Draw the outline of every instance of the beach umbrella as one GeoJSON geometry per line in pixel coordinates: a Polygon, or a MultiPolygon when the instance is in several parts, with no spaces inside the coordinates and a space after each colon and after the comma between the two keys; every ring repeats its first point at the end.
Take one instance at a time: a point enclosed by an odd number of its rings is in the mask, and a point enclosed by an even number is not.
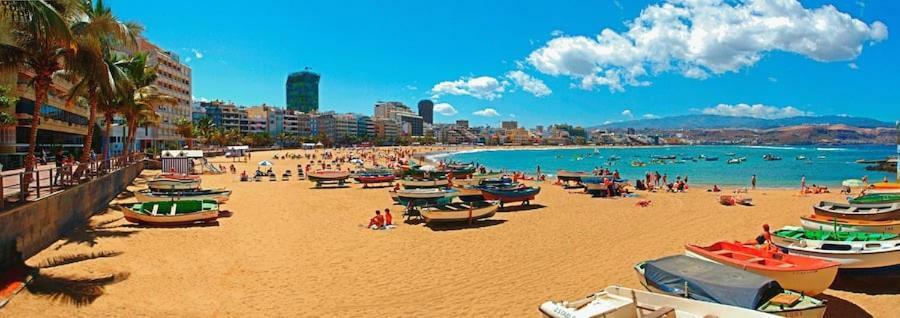
{"type": "Polygon", "coordinates": [[[864,182],[862,180],[858,179],[849,179],[842,181],[842,186],[852,187],[860,187],[865,186],[864,182]]]}
{"type": "Polygon", "coordinates": [[[271,162],[267,160],[264,160],[258,163],[259,166],[267,167],[271,167],[275,165],[271,162]]]}

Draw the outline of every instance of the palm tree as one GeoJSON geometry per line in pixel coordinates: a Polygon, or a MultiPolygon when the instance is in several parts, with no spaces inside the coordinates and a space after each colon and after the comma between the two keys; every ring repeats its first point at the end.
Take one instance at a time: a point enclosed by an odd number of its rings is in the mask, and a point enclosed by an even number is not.
{"type": "Polygon", "coordinates": [[[204,116],[197,121],[194,126],[195,128],[195,133],[197,138],[201,138],[201,142],[206,143],[210,143],[211,135],[215,129],[215,125],[211,118],[204,116]]]}
{"type": "Polygon", "coordinates": [[[36,163],[35,153],[42,106],[47,100],[54,74],[63,69],[65,58],[77,48],[69,26],[79,7],[71,0],[34,0],[30,1],[0,1],[0,17],[9,33],[3,36],[0,48],[0,71],[17,73],[19,68],[25,68],[34,74],[30,83],[34,92],[34,104],[29,136],[29,144],[25,160],[25,184],[30,184],[36,163]]]}
{"type": "Polygon", "coordinates": [[[193,122],[189,120],[181,119],[176,123],[176,129],[177,133],[187,140],[188,148],[193,148],[193,141],[197,134],[196,133],[198,129],[195,127],[193,122]]]}
{"type": "Polygon", "coordinates": [[[69,93],[69,104],[77,97],[87,97],[89,108],[88,127],[84,140],[81,161],[85,162],[89,160],[98,106],[101,100],[101,95],[112,96],[115,90],[123,89],[122,85],[127,82],[124,66],[116,59],[111,57],[117,55],[111,51],[113,46],[132,46],[136,44],[136,38],[142,29],[138,24],[120,22],[104,4],[99,0],[94,5],[92,0],[79,0],[78,3],[81,13],[75,16],[71,28],[78,50],[73,51],[66,64],[67,72],[70,76],[79,78],[69,93]]]}
{"type": "Polygon", "coordinates": [[[126,67],[126,72],[130,80],[131,85],[130,89],[123,91],[120,113],[125,117],[128,128],[125,153],[129,154],[133,148],[135,136],[140,119],[158,117],[155,111],[158,106],[176,103],[176,98],[160,93],[153,83],[156,79],[156,74],[155,67],[147,65],[147,54],[139,53],[134,55],[126,67]]]}

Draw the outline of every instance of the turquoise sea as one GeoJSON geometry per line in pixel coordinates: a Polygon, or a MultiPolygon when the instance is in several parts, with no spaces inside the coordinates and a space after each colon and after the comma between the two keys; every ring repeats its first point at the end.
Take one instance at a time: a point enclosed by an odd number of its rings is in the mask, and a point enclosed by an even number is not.
{"type": "Polygon", "coordinates": [[[761,187],[799,187],[801,177],[805,175],[809,185],[815,184],[833,187],[839,186],[842,180],[868,176],[870,182],[880,181],[885,176],[894,181],[894,173],[864,170],[866,165],[854,162],[860,159],[883,159],[896,154],[896,145],[878,146],[679,146],[622,148],[614,147],[551,149],[489,150],[474,150],[434,155],[434,159],[464,162],[476,162],[494,170],[523,171],[531,175],[539,164],[544,174],[553,175],[559,169],[589,171],[597,167],[605,167],[619,171],[623,178],[634,180],[642,177],[649,171],[657,171],[661,174],[668,174],[670,180],[674,180],[676,176],[689,176],[690,184],[749,185],[752,174],[757,174],[757,185],[761,187]],[[675,156],[676,160],[664,160],[660,163],[651,163],[653,156],[675,156]],[[727,164],[728,159],[744,156],[747,160],[739,164],[727,164]],[[762,158],[766,153],[783,159],[769,162],[762,158]],[[632,167],[631,161],[639,160],[647,164],[642,167],[632,167]],[[717,162],[700,159],[700,155],[708,157],[718,157],[717,162]],[[806,159],[798,160],[797,156],[805,156],[806,159]],[[617,155],[618,160],[609,160],[617,155]]]}

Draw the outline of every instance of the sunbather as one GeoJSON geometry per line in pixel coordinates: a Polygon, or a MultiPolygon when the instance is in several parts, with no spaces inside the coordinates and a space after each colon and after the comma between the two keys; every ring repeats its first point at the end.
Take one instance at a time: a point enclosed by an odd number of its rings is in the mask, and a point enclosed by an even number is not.
{"type": "Polygon", "coordinates": [[[376,210],[375,214],[376,214],[372,219],[371,217],[370,222],[367,227],[374,230],[381,229],[384,225],[385,218],[382,216],[380,210],[376,210]]]}

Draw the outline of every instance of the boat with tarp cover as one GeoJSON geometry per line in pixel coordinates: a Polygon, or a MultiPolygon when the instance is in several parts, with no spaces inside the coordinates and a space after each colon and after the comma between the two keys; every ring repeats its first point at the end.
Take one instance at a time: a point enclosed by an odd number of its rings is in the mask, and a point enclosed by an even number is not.
{"type": "Polygon", "coordinates": [[[676,296],[750,309],[781,316],[811,318],[821,318],[825,314],[826,302],[795,291],[785,290],[776,280],[754,273],[683,255],[675,255],[654,260],[638,263],[634,268],[642,285],[651,291],[676,296]]]}
{"type": "Polygon", "coordinates": [[[808,295],[817,295],[829,287],[837,275],[839,263],[813,258],[782,253],[776,250],[763,247],[748,246],[735,242],[728,242],[722,241],[706,246],[689,244],[685,246],[685,255],[756,273],[776,280],[783,288],[802,292],[808,295]]]}

